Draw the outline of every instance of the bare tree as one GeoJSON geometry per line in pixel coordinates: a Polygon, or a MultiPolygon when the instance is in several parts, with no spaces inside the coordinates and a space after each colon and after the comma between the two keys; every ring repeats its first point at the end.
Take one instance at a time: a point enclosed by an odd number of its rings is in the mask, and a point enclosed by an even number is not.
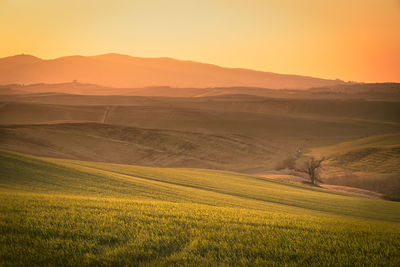
{"type": "Polygon", "coordinates": [[[313,156],[311,159],[306,162],[305,162],[303,166],[299,168],[294,169],[299,172],[306,173],[309,177],[312,184],[315,184],[317,181],[320,182],[322,181],[319,178],[319,170],[321,167],[323,161],[325,161],[325,158],[317,159],[316,160],[313,156]]]}

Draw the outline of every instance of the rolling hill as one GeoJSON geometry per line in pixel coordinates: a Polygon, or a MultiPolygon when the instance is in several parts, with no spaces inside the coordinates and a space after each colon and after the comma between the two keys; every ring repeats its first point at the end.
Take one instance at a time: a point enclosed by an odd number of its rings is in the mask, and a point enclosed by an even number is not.
{"type": "Polygon", "coordinates": [[[106,162],[133,164],[148,166],[169,167],[189,167],[232,170],[250,172],[259,171],[269,167],[276,161],[285,156],[279,152],[284,146],[287,150],[294,149],[287,144],[282,144],[278,141],[265,140],[261,138],[245,136],[238,134],[232,134],[222,135],[186,132],[169,130],[147,129],[95,123],[63,123],[57,124],[25,125],[0,127],[0,148],[42,156],[106,162]],[[274,155],[275,159],[271,159],[274,155]]]}
{"type": "MultiPolygon", "coordinates": [[[[58,120],[34,124],[16,125],[0,125],[0,147],[5,149],[42,156],[46,156],[75,159],[165,167],[191,167],[232,170],[250,173],[258,173],[276,168],[277,164],[300,149],[304,149],[310,146],[336,142],[340,140],[347,140],[362,135],[367,131],[382,131],[383,127],[377,124],[322,123],[305,120],[288,119],[284,117],[254,116],[240,117],[236,115],[236,121],[232,115],[232,122],[228,123],[227,118],[206,123],[206,119],[200,120],[198,116],[192,117],[192,124],[176,121],[176,116],[171,118],[162,124],[158,120],[149,125],[145,119],[139,121],[137,117],[131,121],[143,127],[99,123],[71,121],[67,122],[58,120]]],[[[45,114],[63,114],[57,110],[45,114]]],[[[99,121],[103,113],[96,115],[99,121]]],[[[88,112],[89,116],[94,116],[92,112],[88,112]]]]}
{"type": "Polygon", "coordinates": [[[70,56],[49,60],[39,59],[29,55],[19,55],[0,59],[0,84],[12,84],[17,83],[21,84],[42,83],[64,83],[76,80],[80,82],[115,87],[131,87],[164,86],[197,88],[212,87],[228,87],[235,86],[260,87],[274,89],[305,89],[313,87],[320,87],[345,83],[343,81],[322,79],[295,75],[289,75],[243,69],[224,68],[215,65],[186,61],[177,60],[169,58],[139,58],[116,54],[107,54],[95,56],[70,56]]]}
{"type": "Polygon", "coordinates": [[[391,212],[400,208],[400,203],[354,197],[350,195],[336,193],[305,186],[292,185],[250,175],[216,170],[168,168],[157,168],[127,165],[48,158],[41,158],[13,152],[1,151],[1,178],[2,188],[11,191],[60,194],[97,197],[107,197],[111,198],[161,200],[174,202],[195,203],[210,205],[237,207],[260,210],[285,211],[300,214],[306,210],[316,215],[331,214],[342,215],[361,218],[400,222],[400,214],[391,212]]]}
{"type": "Polygon", "coordinates": [[[155,168],[36,157],[4,151],[0,151],[0,252],[0,264],[24,265],[28,264],[109,265],[213,265],[217,264],[230,265],[237,263],[255,266],[294,264],[314,265],[329,264],[360,264],[396,266],[400,261],[397,249],[400,243],[399,213],[400,203],[356,197],[307,187],[286,184],[263,178],[230,172],[196,169],[155,168]]]}
{"type": "MultiPolygon", "coordinates": [[[[144,108],[151,117],[154,109],[171,111],[176,109],[176,113],[187,111],[192,113],[217,112],[222,114],[245,113],[277,115],[301,118],[334,119],[357,119],[365,121],[376,121],[394,123],[400,122],[400,107],[398,102],[389,99],[383,100],[348,99],[338,98],[329,99],[313,98],[301,98],[291,97],[289,92],[285,98],[277,97],[267,97],[237,94],[238,95],[225,95],[198,97],[157,97],[114,95],[79,95],[60,93],[37,93],[31,94],[0,95],[1,109],[2,113],[6,113],[8,108],[10,108],[17,103],[36,104],[45,104],[49,108],[53,106],[60,105],[60,107],[75,106],[106,106],[115,107],[114,113],[119,109],[124,110],[144,108]]],[[[11,122],[14,117],[17,120],[20,117],[16,114],[11,115],[7,118],[11,122]]],[[[22,113],[25,108],[21,107],[19,109],[22,113]]],[[[126,117],[122,115],[122,120],[126,117]]]]}
{"type": "Polygon", "coordinates": [[[312,150],[312,154],[317,155],[324,154],[329,156],[331,164],[342,167],[358,171],[391,173],[395,172],[400,173],[400,133],[395,133],[393,134],[389,134],[373,136],[354,140],[338,144],[332,146],[316,148],[312,150]]]}
{"type": "Polygon", "coordinates": [[[245,95],[232,95],[192,98],[145,97],[135,96],[88,96],[50,93],[12,96],[2,96],[0,106],[0,148],[42,156],[61,157],[84,160],[146,165],[164,167],[192,167],[231,170],[249,173],[258,173],[275,168],[279,162],[300,149],[304,151],[309,146],[321,146],[376,134],[400,132],[400,110],[397,102],[335,99],[292,99],[270,98],[245,95]]]}
{"type": "Polygon", "coordinates": [[[337,85],[318,88],[311,88],[306,90],[286,89],[281,90],[255,87],[221,87],[199,88],[191,88],[164,86],[155,86],[139,88],[127,88],[109,87],[92,84],[79,83],[81,82],[73,82],[50,84],[41,83],[35,84],[16,84],[0,85],[0,95],[11,98],[11,96],[28,98],[39,97],[35,94],[45,93],[74,94],[81,94],[95,96],[135,96],[164,97],[183,97],[185,98],[217,96],[222,95],[248,95],[261,96],[273,98],[296,99],[356,99],[390,101],[400,101],[400,83],[385,83],[349,84],[337,85]]]}
{"type": "Polygon", "coordinates": [[[385,198],[393,200],[400,200],[400,145],[400,133],[394,133],[388,134],[372,136],[353,140],[329,146],[316,147],[311,149],[310,155],[321,157],[322,155],[327,156],[328,160],[325,165],[325,173],[324,181],[327,183],[361,188],[378,192],[384,194],[385,198]]]}

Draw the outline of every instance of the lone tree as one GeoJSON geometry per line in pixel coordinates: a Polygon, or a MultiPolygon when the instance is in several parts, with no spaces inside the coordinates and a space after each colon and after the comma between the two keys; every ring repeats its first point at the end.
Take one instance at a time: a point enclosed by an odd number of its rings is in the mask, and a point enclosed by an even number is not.
{"type": "Polygon", "coordinates": [[[325,161],[325,158],[317,159],[316,160],[313,156],[311,159],[306,162],[305,162],[303,166],[299,168],[294,169],[299,172],[306,173],[309,177],[312,184],[315,184],[318,180],[318,182],[322,182],[319,178],[319,170],[321,167],[323,161],[325,161]]]}

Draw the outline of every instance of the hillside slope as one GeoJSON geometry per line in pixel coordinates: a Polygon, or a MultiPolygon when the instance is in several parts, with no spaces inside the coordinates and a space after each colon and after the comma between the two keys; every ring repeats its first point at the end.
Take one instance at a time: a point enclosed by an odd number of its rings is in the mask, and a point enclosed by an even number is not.
{"type": "Polygon", "coordinates": [[[245,171],[265,168],[271,165],[267,162],[275,155],[279,160],[282,156],[278,153],[283,146],[277,141],[273,142],[268,140],[236,134],[230,134],[224,135],[196,133],[167,130],[148,129],[93,123],[70,123],[64,124],[25,125],[4,127],[0,127],[0,148],[37,155],[74,159],[155,166],[162,167],[191,167],[245,171]]]}
{"type": "MultiPolygon", "coordinates": [[[[315,118],[330,117],[329,119],[345,118],[356,119],[367,121],[400,122],[400,107],[397,101],[371,101],[360,99],[316,99],[310,98],[306,99],[298,98],[275,98],[246,95],[225,95],[219,96],[176,98],[178,97],[151,97],[116,95],[104,96],[63,94],[55,93],[42,93],[36,94],[0,95],[0,102],[11,104],[17,103],[34,104],[56,105],[65,106],[111,106],[120,107],[125,109],[143,107],[147,112],[151,112],[150,108],[172,110],[187,110],[207,112],[236,113],[240,112],[262,114],[281,115],[286,115],[298,117],[308,117],[315,118]]],[[[17,114],[10,114],[10,118],[18,118],[17,114]]],[[[17,108],[22,112],[27,108],[21,107],[17,108]]],[[[7,112],[7,109],[1,108],[1,113],[7,112]]]]}
{"type": "Polygon", "coordinates": [[[325,145],[369,135],[400,132],[400,110],[397,102],[331,99],[275,99],[244,95],[234,95],[194,98],[139,97],[129,96],[91,96],[52,94],[36,94],[4,99],[8,102],[0,102],[0,148],[42,156],[166,167],[192,167],[231,170],[249,173],[258,173],[275,168],[277,164],[300,149],[302,150],[311,145],[325,145]]]}
{"type": "Polygon", "coordinates": [[[71,56],[48,60],[31,61],[24,58],[33,56],[22,55],[0,59],[0,84],[25,83],[61,83],[76,80],[80,82],[116,87],[135,87],[158,86],[187,87],[221,87],[240,86],[261,87],[275,89],[281,88],[294,89],[302,89],[340,84],[344,82],[339,80],[330,80],[294,75],[287,75],[243,69],[224,68],[215,65],[186,61],[182,61],[169,58],[140,58],[114,54],[95,56],[71,56]]]}
{"type": "MultiPolygon", "coordinates": [[[[352,124],[328,122],[322,123],[310,120],[290,119],[283,117],[255,116],[251,114],[242,117],[231,115],[227,118],[221,118],[207,121],[207,117],[190,116],[185,120],[178,120],[179,113],[162,121],[164,114],[160,117],[154,116],[147,119],[140,117],[140,112],[132,113],[137,117],[129,118],[131,122],[144,127],[137,127],[109,124],[71,121],[67,123],[60,121],[52,121],[40,124],[16,125],[6,125],[0,126],[0,148],[42,156],[118,163],[137,164],[146,166],[207,168],[239,171],[249,173],[258,173],[275,168],[277,164],[300,149],[306,147],[311,143],[330,143],[337,140],[345,140],[372,130],[377,131],[384,129],[381,125],[367,124],[352,124]]],[[[60,112],[48,112],[49,116],[63,114],[60,112]]],[[[96,114],[99,122],[104,113],[96,114]]],[[[114,115],[110,118],[123,118],[114,115]]],[[[91,116],[97,113],[87,112],[91,116]]],[[[25,120],[30,117],[20,117],[25,120]]]]}
{"type": "Polygon", "coordinates": [[[354,140],[326,147],[314,148],[311,154],[318,155],[324,154],[329,155],[330,163],[336,166],[344,167],[356,171],[376,172],[387,173],[400,173],[400,133],[395,133],[393,134],[389,134],[373,136],[354,140]]]}
{"type": "Polygon", "coordinates": [[[156,168],[114,164],[46,158],[40,158],[11,152],[1,151],[0,169],[2,189],[41,193],[57,193],[88,196],[162,200],[178,202],[197,203],[220,206],[228,206],[275,211],[285,211],[294,213],[309,212],[322,212],[334,215],[345,215],[354,217],[393,221],[400,222],[400,213],[394,211],[400,209],[400,203],[356,197],[303,186],[285,184],[264,178],[230,172],[198,169],[184,169],[156,168]]]}
{"type": "Polygon", "coordinates": [[[398,250],[400,242],[400,203],[368,199],[275,182],[271,180],[237,173],[196,169],[186,169],[154,168],[34,157],[0,150],[0,265],[104,265],[108,266],[135,265],[158,266],[171,265],[210,266],[221,265],[230,266],[239,264],[245,266],[288,265],[350,265],[397,266],[400,261],[398,250]]]}
{"type": "Polygon", "coordinates": [[[323,180],[327,183],[361,188],[378,192],[384,195],[384,198],[399,201],[400,197],[400,133],[393,133],[373,136],[357,139],[329,146],[316,147],[311,149],[310,155],[318,157],[324,156],[328,159],[325,163],[323,180]]]}

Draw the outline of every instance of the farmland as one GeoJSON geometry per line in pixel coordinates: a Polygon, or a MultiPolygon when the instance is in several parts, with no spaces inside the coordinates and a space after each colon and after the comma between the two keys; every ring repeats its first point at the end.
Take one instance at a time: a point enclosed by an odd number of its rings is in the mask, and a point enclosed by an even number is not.
{"type": "Polygon", "coordinates": [[[328,146],[317,147],[310,149],[308,155],[319,157],[326,156],[328,160],[325,165],[325,174],[324,181],[331,184],[342,185],[366,189],[383,194],[385,199],[400,200],[400,146],[399,148],[400,136],[397,132],[392,134],[384,134],[356,139],[328,146]]]}
{"type": "Polygon", "coordinates": [[[158,265],[162,264],[197,265],[244,265],[303,264],[310,265],[333,264],[356,265],[360,264],[394,266],[399,264],[398,248],[400,243],[400,203],[358,197],[302,186],[291,185],[253,176],[224,171],[141,167],[137,166],[34,157],[16,153],[1,151],[1,175],[1,220],[0,262],[4,265],[48,264],[81,265],[158,265]]]}
{"type": "Polygon", "coordinates": [[[95,85],[67,84],[16,86],[16,90],[29,89],[33,92],[2,95],[0,109],[0,265],[80,265],[137,266],[183,265],[192,266],[344,265],[399,266],[398,248],[400,243],[400,202],[364,198],[358,195],[397,200],[400,192],[398,175],[399,107],[396,101],[398,93],[389,85],[377,85],[376,94],[369,91],[337,92],[325,88],[301,91],[236,88],[217,89],[145,88],[150,95],[122,95],[118,88],[107,88],[108,95],[69,95],[76,86],[89,90],[97,90],[95,85]],[[291,170],[278,168],[287,157],[296,157],[298,166],[310,156],[328,157],[323,172],[323,186],[310,186],[302,182],[308,177],[300,177],[291,170]],[[184,94],[197,91],[195,98],[184,94]],[[289,176],[293,181],[276,179],[289,176]],[[382,90],[389,86],[389,95],[382,90]]]}
{"type": "Polygon", "coordinates": [[[197,267],[232,266],[369,266],[400,267],[400,49],[398,1],[314,1],[147,1],[143,0],[85,1],[0,1],[1,28],[0,63],[0,266],[193,266],[197,267]]]}

